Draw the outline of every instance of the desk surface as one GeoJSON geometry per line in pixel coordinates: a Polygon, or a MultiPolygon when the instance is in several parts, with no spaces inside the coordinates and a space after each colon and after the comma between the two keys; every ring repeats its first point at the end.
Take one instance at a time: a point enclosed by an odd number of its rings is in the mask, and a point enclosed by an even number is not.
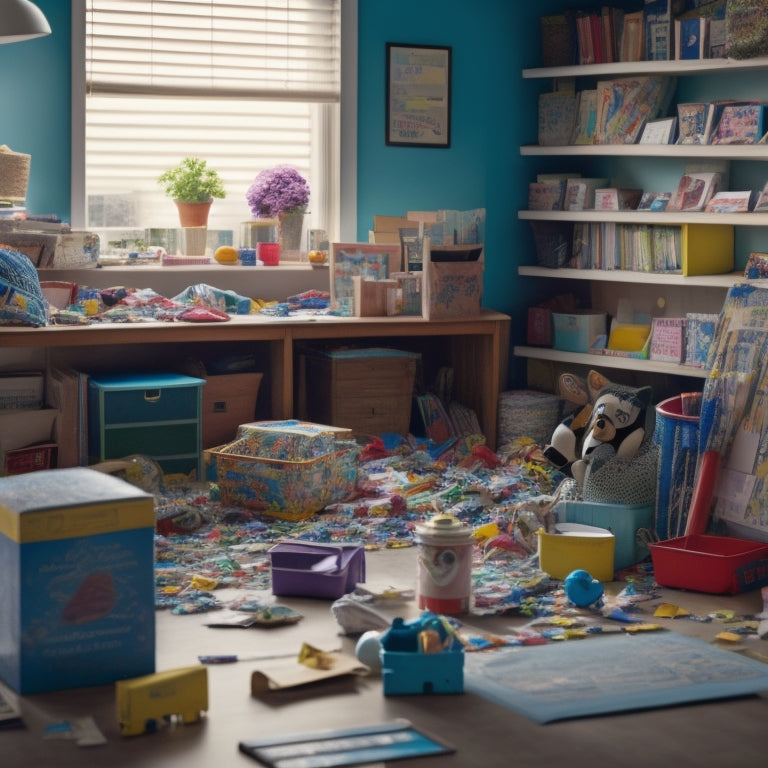
{"type": "MultiPolygon", "coordinates": [[[[233,768],[259,765],[237,751],[239,740],[318,729],[373,724],[401,716],[457,747],[455,755],[391,763],[402,768],[542,766],[621,766],[625,768],[657,766],[765,766],[765,731],[768,720],[768,691],[760,696],[557,722],[544,726],[474,695],[384,697],[379,676],[324,683],[310,689],[275,692],[260,700],[250,696],[250,675],[259,662],[243,662],[209,667],[209,712],[201,723],[169,728],[148,736],[120,737],[116,717],[113,685],[23,697],[20,702],[27,730],[0,732],[0,764],[5,768],[43,768],[147,766],[154,768],[233,768]],[[83,749],[70,742],[44,740],[44,727],[52,722],[92,715],[108,740],[108,745],[83,749]]],[[[207,616],[176,616],[163,611],[157,614],[157,670],[196,664],[198,654],[233,653],[251,655],[297,649],[304,640],[324,649],[340,646],[353,652],[355,639],[341,636],[327,600],[280,599],[306,616],[297,625],[268,629],[214,629],[203,626],[207,616]]],[[[752,614],[762,610],[759,590],[734,597],[705,595],[667,590],[663,597],[699,615],[726,609],[752,614]]],[[[416,548],[367,553],[368,580],[399,584],[416,581],[416,548]]],[[[678,619],[666,621],[673,630],[711,640],[723,625],[678,619]]],[[[501,633],[525,622],[518,617],[471,617],[466,624],[501,633]]],[[[386,611],[392,615],[418,615],[415,602],[386,611]]]]}

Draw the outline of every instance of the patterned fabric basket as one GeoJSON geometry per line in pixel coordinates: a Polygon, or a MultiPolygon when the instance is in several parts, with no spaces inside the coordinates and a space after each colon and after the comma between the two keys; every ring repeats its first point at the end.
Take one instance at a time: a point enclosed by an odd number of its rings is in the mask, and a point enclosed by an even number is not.
{"type": "Polygon", "coordinates": [[[293,461],[241,455],[213,450],[216,461],[218,482],[221,499],[225,504],[255,509],[271,516],[294,521],[305,519],[322,510],[326,505],[347,500],[354,495],[357,481],[357,458],[360,451],[355,447],[348,447],[313,459],[293,461]]]}

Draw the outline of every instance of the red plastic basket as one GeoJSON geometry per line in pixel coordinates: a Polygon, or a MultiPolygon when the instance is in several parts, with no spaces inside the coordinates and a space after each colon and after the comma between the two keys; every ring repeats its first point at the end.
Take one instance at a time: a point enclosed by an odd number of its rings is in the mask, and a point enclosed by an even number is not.
{"type": "Polygon", "coordinates": [[[698,534],[693,534],[652,544],[650,546],[656,582],[663,586],[716,594],[730,593],[735,594],[768,585],[768,544],[738,538],[698,534]]]}

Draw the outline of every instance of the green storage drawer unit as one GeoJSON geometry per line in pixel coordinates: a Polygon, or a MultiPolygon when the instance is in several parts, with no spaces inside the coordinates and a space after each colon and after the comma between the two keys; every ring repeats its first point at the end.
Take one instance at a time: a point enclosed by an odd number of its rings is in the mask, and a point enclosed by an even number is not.
{"type": "Polygon", "coordinates": [[[194,473],[197,478],[201,477],[201,458],[202,390],[205,380],[175,373],[146,373],[142,374],[115,374],[90,377],[88,381],[88,441],[90,462],[96,462],[140,454],[156,459],[166,474],[194,473]]]}

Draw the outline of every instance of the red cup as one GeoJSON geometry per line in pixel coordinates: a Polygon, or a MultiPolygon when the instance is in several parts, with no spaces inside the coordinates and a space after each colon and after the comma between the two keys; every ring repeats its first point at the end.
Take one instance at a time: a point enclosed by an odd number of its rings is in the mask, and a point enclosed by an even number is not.
{"type": "Polygon", "coordinates": [[[265,266],[275,266],[279,264],[280,256],[280,243],[264,242],[258,242],[258,257],[265,266]]]}

